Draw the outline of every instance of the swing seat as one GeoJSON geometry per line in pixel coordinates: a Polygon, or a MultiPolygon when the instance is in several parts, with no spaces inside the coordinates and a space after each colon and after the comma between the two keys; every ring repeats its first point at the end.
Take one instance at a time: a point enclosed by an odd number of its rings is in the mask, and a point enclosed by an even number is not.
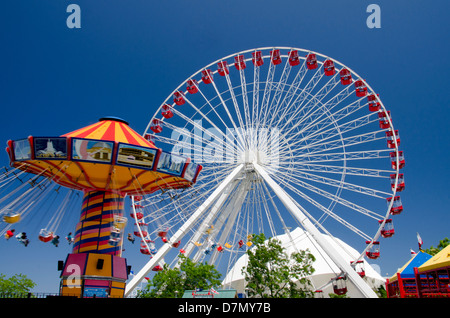
{"type": "Polygon", "coordinates": [[[51,241],[54,237],[53,233],[51,232],[49,232],[44,229],[42,229],[39,234],[39,240],[45,243],[51,241]]]}
{"type": "Polygon", "coordinates": [[[114,227],[118,228],[118,229],[122,230],[126,227],[127,223],[127,218],[125,217],[114,216],[114,227]]]}
{"type": "Polygon", "coordinates": [[[116,238],[112,237],[109,240],[109,245],[114,246],[118,246],[120,242],[120,238],[116,238]]]}
{"type": "Polygon", "coordinates": [[[163,269],[163,267],[159,265],[157,265],[151,270],[154,271],[162,271],[163,269]]]}
{"type": "Polygon", "coordinates": [[[141,253],[145,255],[149,255],[151,254],[149,250],[145,247],[141,247],[140,250],[141,253]]]}
{"type": "Polygon", "coordinates": [[[4,223],[5,222],[11,224],[16,223],[21,220],[21,216],[18,212],[17,214],[11,215],[7,215],[3,216],[4,223]]]}

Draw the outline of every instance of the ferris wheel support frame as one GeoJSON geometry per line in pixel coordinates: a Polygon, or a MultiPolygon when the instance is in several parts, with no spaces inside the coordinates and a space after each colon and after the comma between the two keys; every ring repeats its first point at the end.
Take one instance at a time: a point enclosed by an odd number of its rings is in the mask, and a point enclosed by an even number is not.
{"type": "MultiPolygon", "coordinates": [[[[215,190],[191,216],[178,230],[171,238],[171,241],[176,242],[182,239],[183,237],[203,214],[216,200],[228,186],[240,173],[243,170],[244,164],[240,164],[231,172],[215,190]]],[[[159,250],[141,270],[133,278],[126,286],[124,296],[128,297],[132,291],[142,280],[164,257],[172,248],[172,244],[164,244],[159,250]]]]}
{"type": "Polygon", "coordinates": [[[186,245],[184,248],[186,257],[190,257],[194,247],[195,247],[194,243],[200,240],[201,236],[207,231],[210,223],[216,216],[219,210],[222,206],[228,197],[230,191],[230,184],[227,189],[223,192],[212,208],[210,212],[205,218],[200,226],[198,231],[194,235],[191,240],[186,245]]]}
{"type": "Polygon", "coordinates": [[[310,233],[313,238],[319,245],[335,263],[339,268],[342,271],[347,274],[348,279],[349,278],[362,294],[365,298],[378,298],[374,291],[370,287],[348,263],[348,262],[343,259],[336,250],[334,250],[324,238],[319,231],[276,182],[268,174],[263,167],[254,162],[253,165],[255,169],[258,173],[269,185],[288,210],[294,215],[306,230],[310,233]]]}

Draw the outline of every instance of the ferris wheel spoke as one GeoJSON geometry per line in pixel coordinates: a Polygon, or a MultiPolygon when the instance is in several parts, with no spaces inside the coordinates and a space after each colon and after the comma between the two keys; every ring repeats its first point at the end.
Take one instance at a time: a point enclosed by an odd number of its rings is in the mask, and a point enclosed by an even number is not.
{"type": "MultiPolygon", "coordinates": [[[[201,89],[199,85],[198,87],[198,91],[206,102],[210,107],[211,109],[220,121],[222,123],[222,127],[227,127],[227,125],[224,121],[222,117],[223,116],[220,116],[216,109],[216,107],[213,107],[210,102],[210,101],[205,95],[201,89]]],[[[242,147],[243,146],[239,144],[239,146],[240,146],[242,147]]]]}
{"type": "MultiPolygon", "coordinates": [[[[282,73],[279,80],[277,84],[272,84],[273,88],[275,85],[275,90],[272,99],[268,102],[269,104],[267,111],[262,124],[262,127],[267,127],[265,126],[271,127],[274,117],[278,113],[281,106],[280,100],[283,93],[292,68],[289,63],[289,59],[286,59],[282,73]],[[267,123],[268,119],[271,122],[267,123]]],[[[287,57],[286,55],[281,57],[287,57]]],[[[270,95],[269,98],[270,100],[270,95]]]]}
{"type": "Polygon", "coordinates": [[[331,78],[327,84],[323,86],[321,90],[314,95],[309,100],[305,99],[299,106],[299,110],[302,112],[299,119],[295,124],[294,127],[298,126],[309,120],[309,122],[314,122],[315,120],[313,116],[319,112],[319,116],[328,115],[331,109],[333,108],[352,94],[349,86],[347,86],[335,95],[325,102],[322,102],[325,97],[339,84],[339,80],[336,75],[331,78]]]}
{"type": "MultiPolygon", "coordinates": [[[[297,188],[293,187],[292,184],[283,183],[285,186],[308,202],[312,204],[325,213],[330,216],[335,220],[354,232],[366,240],[369,240],[371,237],[356,227],[352,225],[352,224],[336,214],[304,193],[297,188]]],[[[282,180],[278,180],[279,182],[283,182],[282,180]]]]}
{"type": "MultiPolygon", "coordinates": [[[[226,81],[228,86],[228,90],[231,96],[231,97],[237,118],[241,128],[245,127],[244,121],[240,111],[239,109],[239,105],[236,98],[229,74],[225,74],[226,81]]],[[[244,144],[244,146],[247,146],[247,144],[244,144]]],[[[247,141],[247,139],[243,139],[246,141],[247,141]]]]}
{"type": "Polygon", "coordinates": [[[295,128],[310,118],[315,112],[314,110],[326,111],[328,112],[327,108],[323,105],[322,100],[333,88],[339,84],[336,75],[335,75],[322,87],[320,91],[310,97],[310,99],[304,98],[298,106],[296,116],[300,119],[292,126],[291,130],[295,128]]]}
{"type": "Polygon", "coordinates": [[[271,202],[272,206],[282,225],[283,230],[285,230],[287,234],[288,233],[289,233],[287,224],[286,223],[279,210],[272,197],[270,192],[265,183],[266,182],[263,182],[261,183],[264,188],[266,194],[269,198],[271,202]]]}
{"type": "Polygon", "coordinates": [[[322,165],[318,164],[302,163],[292,163],[293,169],[300,171],[311,171],[325,173],[338,174],[342,175],[343,174],[359,176],[364,177],[374,177],[389,178],[389,176],[392,172],[392,170],[385,170],[369,168],[365,168],[345,166],[322,165]]]}
{"type": "MultiPolygon", "coordinates": [[[[361,103],[362,99],[353,102],[346,106],[336,109],[336,113],[331,111],[351,94],[348,92],[348,88],[346,88],[333,98],[322,105],[318,106],[315,111],[302,118],[296,123],[289,130],[285,135],[290,135],[290,132],[300,127],[297,131],[298,135],[312,130],[318,132],[323,129],[332,125],[337,125],[338,122],[347,116],[362,108],[361,103]],[[342,94],[342,92],[346,92],[348,94],[342,94]],[[318,125],[322,123],[322,127],[318,125]],[[304,122],[308,121],[308,123],[304,122]]],[[[319,100],[316,105],[320,104],[319,100]]]]}
{"type": "MultiPolygon", "coordinates": [[[[314,145],[306,145],[301,148],[303,153],[296,154],[296,158],[301,157],[313,155],[324,152],[328,151],[342,148],[344,143],[346,149],[352,146],[366,144],[378,140],[385,139],[385,136],[379,136],[383,131],[376,131],[358,135],[341,138],[341,140],[330,141],[322,143],[318,143],[314,145]],[[305,150],[309,152],[305,153],[305,150]]],[[[280,147],[280,152],[289,150],[285,148],[280,147]]],[[[286,146],[289,147],[289,145],[286,146]]]]}
{"type": "MultiPolygon", "coordinates": [[[[349,88],[347,87],[345,88],[339,93],[328,101],[323,105],[321,105],[324,98],[339,84],[339,80],[336,74],[330,78],[327,83],[322,86],[317,93],[311,96],[311,100],[308,100],[305,95],[300,101],[300,104],[296,105],[296,110],[294,113],[295,117],[300,118],[286,134],[290,133],[289,132],[311,116],[311,112],[316,109],[315,113],[319,110],[322,111],[326,110],[325,105],[329,103],[331,108],[335,106],[332,104],[337,104],[344,99],[350,95],[349,88]]],[[[304,90],[304,93],[310,95],[312,91],[319,82],[322,76],[318,79],[313,77],[308,85],[312,82],[314,83],[309,88],[304,90]]],[[[290,123],[290,118],[285,124],[285,126],[290,123]]]]}
{"type": "MultiPolygon", "coordinates": [[[[226,222],[222,222],[222,224],[219,224],[219,228],[224,228],[221,232],[221,236],[216,241],[215,237],[216,237],[219,231],[214,231],[214,235],[212,235],[211,239],[221,245],[225,244],[226,240],[232,231],[233,227],[237,224],[236,220],[237,220],[240,213],[246,196],[248,191],[248,182],[244,182],[236,188],[236,193],[229,207],[229,211],[225,217],[226,222]]],[[[214,263],[217,257],[219,252],[215,250],[210,260],[210,264],[214,263]]],[[[234,233],[239,232],[235,229],[234,233]]]]}
{"type": "Polygon", "coordinates": [[[220,100],[222,105],[228,116],[228,118],[230,121],[234,129],[237,134],[239,140],[238,141],[244,149],[246,143],[245,142],[242,135],[240,130],[238,128],[224,100],[223,99],[222,95],[219,91],[214,81],[210,81],[213,86],[217,95],[220,100]]]}
{"type": "MultiPolygon", "coordinates": [[[[286,118],[288,114],[292,112],[293,106],[293,100],[296,95],[304,79],[307,72],[306,60],[304,60],[300,67],[295,77],[290,85],[288,90],[284,96],[283,100],[280,104],[280,108],[282,111],[278,119],[280,120],[286,118]]],[[[274,123],[271,122],[270,126],[274,123]]],[[[274,114],[275,116],[278,114],[274,114]]]]}
{"type": "Polygon", "coordinates": [[[342,135],[349,132],[363,127],[372,123],[376,121],[376,119],[370,119],[371,114],[358,118],[353,120],[322,131],[318,130],[317,132],[307,135],[307,136],[295,141],[290,144],[290,147],[295,146],[299,146],[303,143],[308,142],[305,147],[313,147],[326,143],[327,140],[337,138],[336,133],[340,133],[342,135]]]}
{"type": "MultiPolygon", "coordinates": [[[[200,202],[203,197],[207,197],[213,186],[217,183],[217,179],[213,179],[208,182],[204,183],[197,188],[191,190],[193,191],[187,191],[178,198],[177,199],[183,202],[187,199],[188,203],[183,204],[184,210],[188,211],[199,202],[200,202]],[[190,200],[194,194],[199,201],[194,200],[190,200]]],[[[165,213],[172,213],[171,209],[168,209],[166,205],[159,207],[155,206],[161,201],[155,196],[150,199],[153,201],[148,204],[144,203],[143,206],[146,209],[151,211],[148,216],[144,216],[144,221],[147,217],[149,222],[156,220],[155,215],[163,215],[163,212],[166,211],[165,213]]],[[[169,198],[168,206],[174,206],[175,204],[173,198],[169,198]]],[[[146,199],[147,202],[149,199],[146,199]]]]}
{"type": "Polygon", "coordinates": [[[322,71],[322,66],[316,70],[313,76],[301,91],[296,97],[295,99],[291,100],[289,104],[285,107],[289,110],[286,122],[283,124],[283,128],[288,126],[294,119],[303,118],[300,114],[304,111],[301,106],[319,82],[322,78],[324,74],[322,71]]]}
{"type": "MultiPolygon", "coordinates": [[[[260,86],[259,77],[260,79],[260,67],[254,67],[253,81],[253,85],[252,106],[252,124],[257,127],[258,119],[258,110],[260,106],[259,107],[260,86]]],[[[253,143],[251,146],[254,147],[253,143]]],[[[251,142],[253,141],[251,138],[251,142]]],[[[253,128],[255,127],[250,127],[253,128]]]]}
{"type": "MultiPolygon", "coordinates": [[[[271,194],[267,192],[266,192],[264,188],[261,185],[261,183],[258,183],[257,186],[258,190],[257,190],[259,198],[260,201],[262,205],[262,209],[260,210],[264,211],[267,222],[269,228],[269,232],[270,232],[272,237],[276,237],[276,232],[272,218],[268,204],[268,202],[265,198],[271,194]]],[[[261,223],[263,223],[263,219],[261,215],[261,223]]]]}
{"type": "Polygon", "coordinates": [[[319,183],[339,188],[341,187],[346,190],[352,191],[358,193],[364,194],[369,196],[376,197],[384,199],[393,195],[390,193],[375,189],[343,181],[339,181],[334,179],[322,176],[317,175],[309,172],[299,171],[295,171],[296,173],[291,177],[294,177],[319,183]]]}
{"type": "Polygon", "coordinates": [[[325,198],[330,200],[355,211],[362,214],[377,220],[379,220],[384,217],[380,214],[372,211],[362,206],[347,200],[338,195],[331,193],[309,183],[302,180],[294,175],[291,175],[290,177],[283,179],[285,184],[287,182],[297,184],[305,189],[320,195],[325,198]]]}
{"type": "Polygon", "coordinates": [[[242,95],[242,102],[244,111],[245,125],[242,127],[250,127],[251,121],[251,115],[248,98],[247,86],[245,73],[244,69],[240,69],[239,71],[241,87],[242,95]]]}
{"type": "Polygon", "coordinates": [[[272,63],[269,62],[269,69],[267,74],[267,78],[265,82],[265,85],[263,94],[263,98],[261,103],[261,107],[259,109],[257,120],[257,128],[258,128],[262,127],[264,118],[268,112],[268,106],[272,90],[274,74],[275,74],[275,70],[276,66],[272,63]]]}
{"type": "Polygon", "coordinates": [[[357,111],[362,109],[367,103],[362,104],[362,98],[344,107],[336,109],[336,112],[332,113],[333,112],[324,112],[318,116],[315,120],[300,130],[299,133],[305,133],[309,131],[318,132],[334,124],[351,115],[357,111]],[[332,122],[329,118],[333,118],[332,122]]]}
{"type": "MultiPolygon", "coordinates": [[[[185,98],[189,105],[194,109],[201,115],[203,119],[207,120],[215,130],[222,138],[217,138],[217,136],[208,129],[206,129],[196,121],[192,120],[179,111],[175,111],[175,113],[182,118],[188,123],[197,129],[203,132],[204,135],[208,135],[211,138],[219,142],[221,147],[226,146],[224,147],[228,149],[232,145],[234,145],[234,140],[231,139],[229,135],[224,133],[222,129],[221,129],[207,116],[200,111],[189,99],[185,98]]],[[[192,134],[194,138],[201,142],[204,141],[200,137],[195,134],[192,134]]],[[[243,144],[236,144],[243,150],[243,144]]]]}
{"type": "Polygon", "coordinates": [[[306,157],[303,157],[304,160],[299,160],[302,158],[298,157],[297,163],[308,163],[329,162],[357,160],[382,159],[389,158],[389,153],[393,150],[389,149],[385,149],[381,150],[368,150],[364,151],[342,152],[333,153],[317,154],[311,154],[306,157]]]}

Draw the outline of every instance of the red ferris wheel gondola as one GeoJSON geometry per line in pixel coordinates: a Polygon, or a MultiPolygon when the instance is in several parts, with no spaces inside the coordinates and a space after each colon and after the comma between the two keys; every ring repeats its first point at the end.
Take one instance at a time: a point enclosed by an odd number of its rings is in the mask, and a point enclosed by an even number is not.
{"type": "Polygon", "coordinates": [[[315,69],[319,66],[318,65],[316,54],[312,53],[311,53],[307,55],[306,60],[306,64],[308,69],[311,70],[315,69]]]}
{"type": "Polygon", "coordinates": [[[276,50],[271,51],[271,62],[275,65],[277,65],[281,63],[282,61],[280,54],[280,50],[278,49],[274,49],[276,50]]]}
{"type": "Polygon", "coordinates": [[[395,233],[395,231],[392,219],[387,219],[385,220],[381,220],[380,219],[379,224],[383,224],[384,221],[384,223],[383,227],[381,229],[380,233],[382,237],[387,238],[392,237],[395,233]]]}
{"type": "Polygon", "coordinates": [[[191,79],[187,81],[187,90],[190,94],[194,94],[198,92],[198,88],[197,86],[198,84],[196,80],[195,79],[191,79]]]}
{"type": "Polygon", "coordinates": [[[245,60],[243,55],[238,55],[234,57],[235,61],[235,66],[238,70],[242,70],[246,68],[245,60]]]}
{"type": "Polygon", "coordinates": [[[367,87],[364,82],[365,81],[360,80],[356,80],[358,81],[355,81],[355,92],[357,97],[363,97],[367,95],[367,87]]]}
{"type": "Polygon", "coordinates": [[[396,170],[397,168],[397,157],[399,162],[398,168],[401,169],[405,166],[405,159],[403,153],[403,151],[398,151],[398,157],[397,154],[397,152],[391,152],[390,155],[392,169],[396,170]]]}
{"type": "Polygon", "coordinates": [[[295,66],[300,64],[300,60],[299,58],[298,51],[296,50],[292,50],[289,52],[289,56],[288,58],[290,66],[295,66]]]}
{"type": "Polygon", "coordinates": [[[351,72],[347,69],[345,68],[340,71],[341,84],[344,85],[348,85],[352,83],[352,79],[351,72]]]}
{"type": "Polygon", "coordinates": [[[164,118],[168,119],[173,117],[172,107],[170,105],[166,104],[162,106],[162,111],[161,113],[164,118]]]}
{"type": "Polygon", "coordinates": [[[366,241],[366,244],[371,246],[369,248],[366,252],[366,256],[371,259],[375,259],[379,258],[380,254],[380,242],[378,241],[366,241]]]}
{"type": "Polygon", "coordinates": [[[252,60],[253,64],[257,67],[262,66],[264,63],[264,61],[262,57],[262,52],[260,51],[254,51],[256,52],[252,52],[252,60]]]}
{"type": "Polygon", "coordinates": [[[229,73],[228,64],[227,66],[227,61],[222,61],[218,63],[218,73],[222,76],[228,75],[229,73]]]}
{"type": "Polygon", "coordinates": [[[331,60],[326,60],[323,65],[324,67],[324,72],[326,76],[330,76],[335,74],[335,69],[334,62],[331,60]]]}
{"type": "Polygon", "coordinates": [[[397,186],[395,186],[395,183],[397,179],[397,174],[390,174],[390,181],[392,190],[395,190],[396,192],[400,192],[404,190],[405,188],[404,174],[403,173],[399,173],[398,176],[397,186]]]}
{"type": "Polygon", "coordinates": [[[378,94],[370,94],[372,95],[368,95],[369,111],[374,112],[378,111],[381,109],[381,105],[377,98],[378,94]]]}
{"type": "Polygon", "coordinates": [[[400,196],[395,196],[394,198],[390,197],[386,199],[387,201],[388,206],[389,206],[393,198],[393,201],[392,206],[390,210],[390,214],[394,215],[398,215],[399,214],[403,211],[403,207],[400,196]]]}

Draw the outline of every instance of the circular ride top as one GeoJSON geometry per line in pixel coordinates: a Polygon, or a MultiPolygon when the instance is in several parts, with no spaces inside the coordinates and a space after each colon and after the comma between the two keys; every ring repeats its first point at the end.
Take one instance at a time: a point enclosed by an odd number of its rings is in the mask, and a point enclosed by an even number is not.
{"type": "MultiPolygon", "coordinates": [[[[15,169],[5,170],[0,183],[0,188],[14,188],[0,199],[0,213],[4,222],[1,232],[6,234],[8,239],[13,235],[12,226],[29,214],[31,210],[38,210],[39,201],[53,201],[45,197],[54,194],[52,186],[59,185],[70,189],[58,208],[50,207],[51,218],[47,226],[41,229],[38,239],[44,243],[51,242],[58,247],[59,237],[56,232],[68,207],[74,191],[83,191],[80,219],[72,236],[68,235],[69,244],[73,244],[72,251],[61,268],[61,294],[82,297],[123,297],[128,276],[128,271],[125,259],[121,257],[124,233],[128,220],[123,214],[126,195],[146,195],[159,190],[184,188],[192,186],[202,167],[194,163],[188,158],[163,151],[130,128],[124,120],[113,117],[106,117],[93,124],[58,137],[30,137],[20,140],[8,141],[7,151],[10,157],[10,165],[15,169]],[[70,278],[74,265],[79,269],[79,283],[73,284],[70,278]],[[16,186],[19,181],[23,184],[16,186]]],[[[25,232],[21,232],[15,237],[26,246],[30,243],[25,232]]]]}
{"type": "MultiPolygon", "coordinates": [[[[134,216],[142,224],[152,246],[143,244],[143,252],[152,256],[148,263],[127,286],[126,294],[130,293],[149,272],[163,262],[170,261],[176,264],[177,255],[180,251],[198,261],[203,260],[228,270],[242,253],[252,246],[252,234],[263,233],[272,237],[282,233],[289,233],[290,228],[301,227],[309,232],[342,271],[336,274],[334,282],[341,282],[343,277],[349,278],[367,298],[375,296],[363,281],[363,271],[356,268],[366,258],[375,259],[380,256],[380,238],[394,235],[393,216],[404,210],[398,193],[404,189],[403,174],[398,171],[405,165],[398,132],[394,127],[390,111],[386,109],[379,96],[363,78],[347,66],[325,55],[303,49],[283,47],[268,47],[244,51],[224,57],[202,68],[181,83],[160,106],[150,121],[143,136],[175,154],[189,157],[204,167],[194,187],[157,192],[140,198],[133,206],[134,216]],[[323,242],[322,233],[359,243],[361,254],[349,265],[323,242]],[[154,244],[158,237],[170,242],[157,249],[154,244]],[[182,244],[182,249],[176,251],[172,260],[170,251],[182,244]]],[[[142,237],[142,228],[135,233],[142,237]]]]}
{"type": "Polygon", "coordinates": [[[185,179],[184,175],[187,167],[193,164],[196,173],[202,169],[186,158],[179,156],[173,156],[157,147],[130,128],[127,122],[119,118],[113,117],[103,117],[98,122],[58,137],[35,137],[31,136],[25,139],[13,141],[8,141],[7,151],[10,157],[11,166],[30,173],[50,179],[56,183],[71,189],[87,191],[99,190],[113,192],[122,195],[147,194],[167,187],[176,188],[183,188],[191,185],[194,178],[185,179]],[[172,171],[166,168],[167,163],[171,164],[172,171]]]}

